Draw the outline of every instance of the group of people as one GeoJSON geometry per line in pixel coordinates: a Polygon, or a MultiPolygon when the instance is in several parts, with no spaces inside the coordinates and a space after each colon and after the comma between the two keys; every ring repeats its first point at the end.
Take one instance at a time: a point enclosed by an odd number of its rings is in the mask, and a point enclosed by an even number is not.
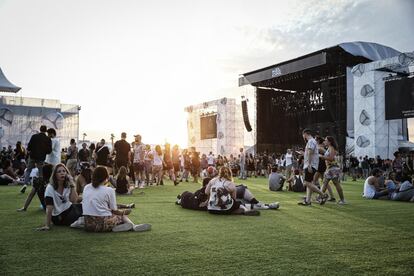
{"type": "Polygon", "coordinates": [[[397,201],[403,201],[414,202],[414,188],[413,184],[414,170],[414,151],[410,151],[407,155],[403,156],[401,152],[398,151],[394,153],[394,159],[391,163],[391,168],[388,170],[383,170],[379,168],[374,168],[369,170],[370,176],[366,177],[364,184],[363,197],[369,199],[387,199],[397,201]]]}
{"type": "MultiPolygon", "coordinates": [[[[262,176],[268,177],[270,191],[281,191],[285,182],[287,191],[307,192],[300,205],[309,207],[312,203],[312,193],[318,194],[316,199],[322,206],[327,201],[336,201],[330,183],[334,186],[339,197],[338,204],[347,204],[340,181],[343,171],[338,161],[338,145],[333,137],[314,137],[310,129],[305,129],[302,134],[306,144],[304,151],[294,152],[290,148],[280,159],[266,153],[255,155],[245,153],[242,147],[238,156],[214,156],[212,152],[200,155],[193,147],[182,151],[176,145],[171,148],[167,143],[162,151],[160,144],[153,147],[142,143],[140,135],[135,135],[132,144],[126,141],[126,133],[121,133],[121,139],[114,144],[111,151],[103,139],[96,146],[83,143],[81,149],[77,148],[76,140],[72,139],[67,150],[61,151],[59,141],[56,137],[56,130],[41,126],[39,133],[32,136],[26,150],[19,141],[14,150],[10,147],[1,151],[2,172],[0,179],[3,184],[24,184],[22,193],[28,183],[32,184],[32,189],[20,211],[26,211],[36,193],[46,213],[45,225],[37,230],[49,230],[52,224],[84,228],[89,231],[99,232],[112,231],[148,231],[152,226],[148,224],[134,224],[128,217],[135,205],[116,205],[116,195],[131,194],[135,188],[142,188],[148,185],[163,185],[164,176],[169,177],[176,186],[180,181],[187,181],[190,173],[198,183],[198,177],[202,176],[202,187],[194,192],[186,191],[178,196],[176,203],[187,209],[203,210],[215,214],[231,214],[260,215],[260,210],[279,209],[279,202],[267,204],[259,201],[245,185],[236,185],[233,180],[233,175],[237,175],[240,179],[262,176]]],[[[365,180],[363,197],[371,199],[387,198],[391,200],[414,201],[414,189],[412,183],[414,171],[414,151],[404,159],[398,151],[386,178],[383,171],[377,167],[368,169],[371,175],[365,180]]]]}

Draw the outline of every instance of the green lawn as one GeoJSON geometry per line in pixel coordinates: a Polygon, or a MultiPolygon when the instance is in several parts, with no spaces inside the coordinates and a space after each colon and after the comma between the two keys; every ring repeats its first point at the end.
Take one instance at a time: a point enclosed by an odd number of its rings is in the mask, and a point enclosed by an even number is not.
{"type": "Polygon", "coordinates": [[[305,275],[342,275],[377,274],[414,275],[414,203],[362,200],[362,182],[344,182],[344,189],[349,205],[343,206],[328,203],[324,206],[301,207],[296,204],[301,194],[288,192],[268,192],[265,179],[244,181],[259,199],[266,202],[280,201],[281,209],[274,211],[263,211],[259,217],[232,216],[215,216],[205,212],[186,210],[174,205],[176,195],[185,190],[194,190],[199,186],[190,182],[174,187],[169,181],[165,186],[146,189],[144,195],[118,197],[118,203],[135,202],[137,207],[130,216],[135,223],[152,223],[153,231],[142,233],[87,233],[81,230],[55,227],[49,232],[36,232],[32,230],[44,222],[44,214],[40,209],[37,199],[26,213],[16,213],[16,208],[21,207],[26,196],[18,193],[19,187],[0,187],[0,210],[1,218],[0,239],[0,275],[123,275],[161,274],[222,275],[286,275],[290,274],[305,275]]]}

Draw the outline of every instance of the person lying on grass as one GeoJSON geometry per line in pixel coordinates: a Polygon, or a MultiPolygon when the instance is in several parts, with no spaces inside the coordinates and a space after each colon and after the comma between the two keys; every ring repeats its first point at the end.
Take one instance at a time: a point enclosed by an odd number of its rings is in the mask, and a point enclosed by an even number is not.
{"type": "Polygon", "coordinates": [[[126,216],[131,213],[131,209],[123,210],[119,210],[116,203],[115,190],[105,186],[109,178],[108,172],[105,167],[99,167],[94,170],[92,177],[92,183],[85,186],[83,194],[83,210],[84,222],[86,231],[95,232],[117,232],[132,231],[139,232],[151,230],[151,224],[135,224],[126,216]]]}
{"type": "Polygon", "coordinates": [[[51,230],[52,221],[54,225],[69,226],[79,218],[82,214],[82,206],[76,202],[78,202],[78,195],[76,191],[74,182],[68,170],[64,164],[57,164],[54,168],[50,180],[50,182],[47,186],[45,192],[46,216],[45,226],[35,229],[40,231],[51,230]]]}
{"type": "MultiPolygon", "coordinates": [[[[187,191],[178,196],[177,199],[176,204],[182,206],[183,208],[196,210],[207,211],[207,206],[209,201],[209,197],[206,193],[206,187],[213,177],[217,176],[217,171],[212,167],[207,168],[207,174],[203,181],[203,185],[200,189],[193,193],[187,191]]],[[[244,208],[246,205],[252,209],[261,210],[272,209],[276,209],[279,207],[279,203],[264,204],[264,203],[257,201],[257,200],[246,186],[242,185],[236,185],[236,201],[240,203],[244,208]]]]}

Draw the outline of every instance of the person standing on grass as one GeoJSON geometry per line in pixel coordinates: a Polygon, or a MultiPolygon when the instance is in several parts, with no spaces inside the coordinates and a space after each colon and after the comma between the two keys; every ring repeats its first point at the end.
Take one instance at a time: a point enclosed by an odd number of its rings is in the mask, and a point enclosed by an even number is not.
{"type": "Polygon", "coordinates": [[[322,192],[326,191],[327,187],[329,187],[329,181],[332,181],[335,187],[340,198],[338,204],[342,205],[346,204],[342,187],[340,181],[341,170],[336,161],[336,157],[338,153],[338,146],[335,140],[332,136],[327,136],[325,139],[325,144],[328,148],[324,155],[320,156],[322,162],[325,161],[326,165],[326,170],[324,175],[324,179],[322,188],[322,192]]]}
{"type": "Polygon", "coordinates": [[[52,152],[46,156],[46,158],[45,162],[53,165],[54,166],[60,163],[61,163],[61,151],[60,142],[58,138],[56,137],[57,135],[56,130],[52,128],[49,128],[47,131],[48,135],[50,138],[52,142],[52,152]]]}
{"type": "Polygon", "coordinates": [[[152,183],[156,183],[157,187],[159,185],[163,185],[162,179],[163,171],[163,163],[161,146],[156,144],[155,148],[150,155],[150,159],[151,157],[153,161],[152,168],[152,183]]]}
{"type": "Polygon", "coordinates": [[[133,154],[133,167],[135,178],[135,186],[143,188],[145,184],[145,163],[144,165],[145,159],[144,161],[145,153],[145,146],[142,142],[142,138],[141,135],[137,134],[138,135],[134,135],[135,140],[132,144],[133,154]]]}
{"type": "Polygon", "coordinates": [[[141,232],[151,230],[151,224],[135,224],[126,216],[131,213],[131,209],[119,210],[116,203],[115,191],[111,188],[104,185],[108,180],[109,176],[105,167],[99,167],[94,170],[92,178],[92,183],[85,186],[83,194],[83,213],[85,225],[85,230],[91,232],[121,232],[130,231],[141,232]]]}
{"type": "Polygon", "coordinates": [[[67,152],[67,161],[66,165],[72,177],[74,177],[76,173],[78,161],[78,148],[77,148],[75,139],[71,139],[70,141],[70,145],[67,152]]]}
{"type": "Polygon", "coordinates": [[[88,148],[86,143],[82,143],[82,148],[79,150],[78,155],[80,164],[81,163],[89,163],[90,161],[90,152],[88,148]]]}
{"type": "Polygon", "coordinates": [[[114,145],[115,161],[115,172],[114,172],[116,175],[120,167],[124,166],[124,167],[128,168],[130,163],[130,156],[131,148],[130,144],[126,141],[127,135],[124,131],[121,134],[121,140],[116,141],[114,145]]]}
{"type": "Polygon", "coordinates": [[[41,177],[42,169],[43,165],[46,158],[46,155],[52,153],[52,142],[51,138],[46,135],[47,128],[44,124],[40,128],[40,133],[32,135],[27,147],[27,150],[29,154],[29,158],[27,168],[25,172],[25,176],[24,181],[26,185],[30,183],[30,174],[33,168],[36,167],[38,168],[41,177]]]}
{"type": "Polygon", "coordinates": [[[46,218],[45,226],[36,229],[40,231],[50,230],[51,224],[65,226],[69,226],[79,218],[82,214],[82,207],[79,203],[77,205],[78,197],[73,179],[70,175],[69,171],[64,164],[59,164],[54,167],[50,181],[46,188],[45,192],[46,218]]]}
{"type": "Polygon", "coordinates": [[[315,174],[318,168],[319,162],[319,158],[317,142],[313,137],[310,129],[304,129],[302,133],[303,138],[307,142],[304,154],[304,162],[303,167],[305,174],[304,184],[306,187],[306,197],[303,202],[297,203],[300,205],[307,206],[311,205],[311,197],[313,192],[317,193],[321,196],[320,203],[321,205],[325,204],[326,200],[327,200],[328,196],[323,193],[313,182],[315,174]]]}
{"type": "Polygon", "coordinates": [[[239,179],[241,179],[245,180],[247,178],[245,169],[246,161],[246,157],[244,153],[244,149],[242,148],[240,148],[240,160],[239,158],[240,174],[239,179]]]}
{"type": "MultiPolygon", "coordinates": [[[[325,142],[323,138],[319,136],[316,136],[315,139],[317,141],[318,145],[319,162],[317,172],[315,173],[313,181],[318,188],[320,189],[321,187],[319,183],[319,179],[323,177],[325,173],[327,168],[326,163],[322,158],[326,151],[325,150],[325,142]]],[[[332,188],[328,185],[326,185],[324,193],[327,189],[329,197],[328,201],[332,201],[334,202],[336,201],[333,194],[332,188]]],[[[317,199],[320,200],[320,198],[317,199]]]]}

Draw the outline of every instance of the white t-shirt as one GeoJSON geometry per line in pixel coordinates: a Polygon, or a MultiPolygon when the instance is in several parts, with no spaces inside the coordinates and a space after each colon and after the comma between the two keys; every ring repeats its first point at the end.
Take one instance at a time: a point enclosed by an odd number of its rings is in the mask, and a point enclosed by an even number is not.
{"type": "Polygon", "coordinates": [[[307,141],[304,157],[304,169],[308,168],[308,164],[310,163],[311,167],[317,170],[318,169],[319,161],[319,155],[317,143],[315,139],[313,138],[312,138],[307,141]],[[308,156],[309,155],[309,151],[313,152],[308,156]]]}
{"type": "Polygon", "coordinates": [[[212,154],[208,156],[207,161],[208,165],[214,165],[214,157],[212,154]]]}
{"type": "Polygon", "coordinates": [[[70,188],[64,188],[63,192],[64,193],[60,194],[55,190],[51,184],[48,184],[45,191],[45,198],[50,197],[53,201],[53,207],[52,216],[57,216],[71,207],[72,203],[69,199],[70,195],[70,188]]]}
{"type": "Polygon", "coordinates": [[[52,144],[52,152],[46,156],[45,162],[53,165],[57,165],[57,164],[61,163],[61,149],[59,140],[55,137],[56,138],[51,138],[52,144]]]}
{"type": "Polygon", "coordinates": [[[287,166],[289,166],[293,164],[292,158],[293,160],[293,155],[289,153],[286,153],[285,157],[286,165],[287,166]]]}
{"type": "Polygon", "coordinates": [[[369,184],[368,180],[371,178],[369,176],[365,181],[364,186],[363,197],[368,199],[372,199],[374,196],[376,192],[374,185],[369,184]]]}
{"type": "Polygon", "coordinates": [[[83,215],[96,216],[112,216],[112,210],[117,210],[116,198],[115,194],[115,190],[109,187],[103,186],[101,185],[96,188],[93,187],[92,184],[89,184],[84,187],[82,205],[83,215]]]}
{"type": "Polygon", "coordinates": [[[153,164],[154,166],[158,166],[163,165],[162,156],[159,156],[156,150],[153,150],[153,164]]]}

